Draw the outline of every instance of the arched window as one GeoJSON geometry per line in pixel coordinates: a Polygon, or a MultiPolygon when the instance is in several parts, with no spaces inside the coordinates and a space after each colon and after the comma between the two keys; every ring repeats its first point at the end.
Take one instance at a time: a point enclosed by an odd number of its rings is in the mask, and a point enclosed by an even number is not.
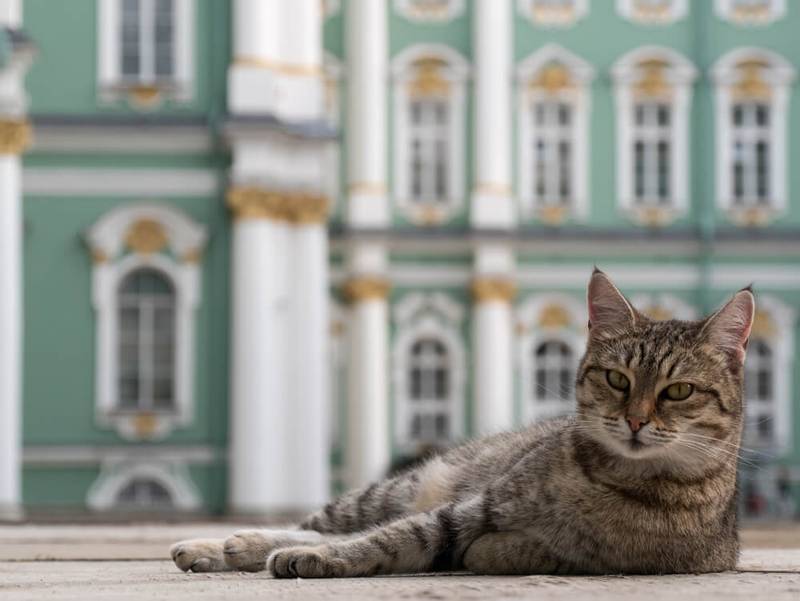
{"type": "Polygon", "coordinates": [[[395,59],[395,107],[394,111],[395,163],[395,199],[411,220],[423,224],[437,223],[449,217],[462,204],[464,191],[463,140],[465,124],[465,99],[464,84],[466,63],[457,53],[448,48],[435,45],[410,48],[395,59]]]}
{"type": "Polygon", "coordinates": [[[534,361],[535,369],[534,377],[535,381],[534,402],[553,401],[571,402],[575,367],[573,350],[565,342],[557,340],[545,340],[534,349],[535,357],[534,361]]]}
{"type": "Polygon", "coordinates": [[[770,446],[774,445],[775,395],[775,359],[773,350],[767,341],[759,339],[753,339],[748,345],[744,376],[744,386],[746,411],[745,444],[750,444],[756,446],[770,446]]]}
{"type": "Polygon", "coordinates": [[[175,319],[176,297],[173,285],[165,275],[156,270],[148,268],[140,268],[132,271],[120,282],[118,295],[119,327],[119,389],[118,409],[123,410],[144,411],[173,410],[175,405],[175,319]]]}
{"type": "Polygon", "coordinates": [[[173,508],[172,498],[168,490],[160,483],[151,479],[138,478],[132,480],[120,490],[117,496],[115,509],[134,510],[161,510],[173,508]]]}
{"type": "Polygon", "coordinates": [[[613,67],[618,117],[618,183],[620,202],[624,208],[629,209],[637,220],[655,225],[665,223],[688,209],[688,120],[691,95],[691,83],[695,77],[695,69],[685,58],[668,48],[646,47],[635,50],[621,58],[613,67]]]}
{"type": "Polygon", "coordinates": [[[449,440],[451,433],[450,398],[451,378],[449,354],[444,343],[436,338],[421,338],[410,346],[408,362],[408,384],[410,409],[408,419],[408,439],[418,443],[435,443],[449,440]]]}
{"type": "Polygon", "coordinates": [[[771,52],[757,49],[741,49],[732,52],[721,59],[713,69],[713,76],[716,82],[717,142],[717,185],[718,201],[721,207],[729,210],[734,220],[747,224],[758,224],[786,206],[786,126],[789,85],[794,76],[794,70],[786,60],[771,52]]]}
{"type": "Polygon", "coordinates": [[[589,86],[592,76],[591,66],[577,56],[555,45],[549,45],[539,50],[521,64],[518,70],[519,94],[519,120],[521,131],[519,138],[519,190],[524,212],[548,223],[559,223],[571,215],[585,215],[587,206],[587,168],[586,153],[588,132],[589,86]]]}

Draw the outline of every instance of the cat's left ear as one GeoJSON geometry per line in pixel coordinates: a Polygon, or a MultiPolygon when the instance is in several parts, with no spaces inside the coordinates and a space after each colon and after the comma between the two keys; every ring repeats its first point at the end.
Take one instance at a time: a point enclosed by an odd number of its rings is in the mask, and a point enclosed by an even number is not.
{"type": "Polygon", "coordinates": [[[723,307],[706,319],[701,333],[711,344],[735,358],[739,364],[743,364],[745,357],[745,352],[754,319],[755,301],[751,288],[749,287],[739,291],[723,307]]]}

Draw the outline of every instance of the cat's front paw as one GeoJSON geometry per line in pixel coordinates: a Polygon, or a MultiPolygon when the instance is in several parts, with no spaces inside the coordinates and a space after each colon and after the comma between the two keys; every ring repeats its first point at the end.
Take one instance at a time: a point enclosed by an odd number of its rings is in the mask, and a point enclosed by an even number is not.
{"type": "Polygon", "coordinates": [[[177,566],[184,572],[214,572],[225,571],[229,569],[225,562],[223,551],[223,541],[219,539],[195,539],[178,542],[170,548],[170,555],[177,566]]]}
{"type": "Polygon", "coordinates": [[[315,547],[291,547],[274,551],[267,560],[267,568],[275,578],[325,578],[345,575],[343,561],[335,557],[329,545],[323,545],[315,547]]]}
{"type": "Polygon", "coordinates": [[[230,568],[241,571],[257,572],[265,569],[267,556],[277,546],[276,542],[259,530],[240,530],[225,540],[223,549],[225,561],[230,568]]]}

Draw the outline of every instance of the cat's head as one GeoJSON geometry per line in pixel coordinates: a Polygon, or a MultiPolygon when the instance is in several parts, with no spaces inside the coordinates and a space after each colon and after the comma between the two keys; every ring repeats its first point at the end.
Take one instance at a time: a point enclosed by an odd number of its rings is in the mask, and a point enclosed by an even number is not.
{"type": "Polygon", "coordinates": [[[715,463],[735,456],[741,434],[743,409],[742,398],[743,364],[754,313],[754,297],[749,288],[739,291],[719,310],[701,321],[653,320],[636,311],[603,271],[595,270],[588,287],[589,337],[586,353],[579,367],[576,387],[579,421],[582,431],[616,455],[638,460],[661,459],[688,466],[715,463]]]}

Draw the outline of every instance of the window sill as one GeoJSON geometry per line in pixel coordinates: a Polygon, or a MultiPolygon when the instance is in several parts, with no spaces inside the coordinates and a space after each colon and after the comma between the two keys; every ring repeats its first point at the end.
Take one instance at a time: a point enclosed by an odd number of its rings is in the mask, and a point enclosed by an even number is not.
{"type": "Polygon", "coordinates": [[[101,417],[102,425],[114,428],[120,436],[127,440],[138,441],[159,441],[169,435],[182,420],[178,413],[173,410],[150,411],[122,410],[115,409],[104,413],[101,417]]]}
{"type": "Polygon", "coordinates": [[[162,106],[164,102],[169,100],[182,103],[190,102],[191,98],[191,84],[185,82],[181,83],[172,80],[157,82],[129,82],[121,81],[106,84],[101,86],[99,93],[101,101],[105,103],[113,103],[125,101],[134,109],[143,111],[154,110],[162,106]]]}
{"type": "Polygon", "coordinates": [[[770,224],[776,217],[778,213],[775,209],[769,206],[751,206],[747,207],[731,207],[728,213],[732,222],[739,226],[746,227],[762,227],[770,224]]]}

